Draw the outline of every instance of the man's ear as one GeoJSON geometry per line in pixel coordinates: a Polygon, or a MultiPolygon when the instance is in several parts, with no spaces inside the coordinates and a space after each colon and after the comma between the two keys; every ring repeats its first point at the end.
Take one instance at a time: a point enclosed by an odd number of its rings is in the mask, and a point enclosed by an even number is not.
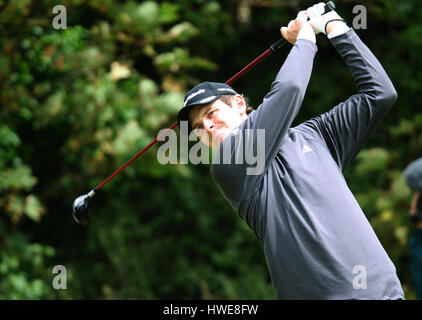
{"type": "Polygon", "coordinates": [[[246,102],[242,95],[236,94],[234,97],[233,102],[233,106],[235,106],[239,111],[241,115],[246,114],[246,102]]]}

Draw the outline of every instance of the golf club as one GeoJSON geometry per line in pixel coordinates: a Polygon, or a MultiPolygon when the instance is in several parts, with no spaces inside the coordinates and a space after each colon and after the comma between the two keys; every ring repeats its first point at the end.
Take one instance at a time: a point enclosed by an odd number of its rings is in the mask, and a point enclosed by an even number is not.
{"type": "MultiPolygon", "coordinates": [[[[147,150],[153,145],[170,130],[177,126],[178,122],[177,121],[169,127],[163,134],[156,138],[134,156],[99,185],[88,193],[77,198],[75,200],[73,204],[73,219],[80,224],[85,225],[88,223],[90,204],[91,199],[102,187],[147,150]]],[[[273,44],[263,53],[228,80],[225,83],[229,85],[241,77],[269,55],[283,46],[287,42],[283,37],[273,44]]],[[[326,2],[324,14],[335,9],[335,5],[332,1],[326,2]]]]}

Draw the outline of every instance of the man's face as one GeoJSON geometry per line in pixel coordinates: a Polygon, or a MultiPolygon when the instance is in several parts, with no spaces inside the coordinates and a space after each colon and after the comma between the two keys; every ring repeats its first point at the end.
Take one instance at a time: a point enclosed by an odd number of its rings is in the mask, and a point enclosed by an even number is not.
{"type": "Polygon", "coordinates": [[[240,125],[247,117],[246,112],[246,103],[243,97],[239,95],[235,95],[230,106],[219,99],[210,104],[202,106],[197,106],[192,109],[189,115],[189,122],[194,131],[200,139],[200,141],[212,148],[217,148],[233,129],[240,125]]]}

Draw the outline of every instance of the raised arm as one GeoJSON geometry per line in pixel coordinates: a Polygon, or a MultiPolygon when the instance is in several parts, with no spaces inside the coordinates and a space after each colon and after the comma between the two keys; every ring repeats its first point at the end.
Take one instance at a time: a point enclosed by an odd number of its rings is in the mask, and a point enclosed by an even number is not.
{"type": "MultiPolygon", "coordinates": [[[[234,158],[230,164],[220,164],[211,166],[211,173],[225,196],[231,200],[241,200],[249,197],[257,188],[270,164],[274,160],[286,134],[298,112],[301,106],[312,71],[313,61],[317,48],[315,44],[315,35],[312,28],[303,15],[305,13],[300,13],[297,19],[289,23],[288,27],[281,29],[281,33],[286,39],[294,44],[289,54],[271,86],[271,88],[256,111],[252,112],[239,128],[241,133],[247,131],[252,134],[244,142],[244,148],[247,149],[246,145],[254,144],[252,148],[262,160],[262,167],[251,170],[251,166],[246,163],[240,164],[234,164],[234,158]],[[264,133],[264,141],[260,140],[257,136],[258,129],[264,133]]],[[[231,143],[233,159],[238,145],[233,145],[234,135],[238,131],[234,130],[232,136],[228,136],[221,145],[217,157],[221,157],[225,144],[231,143]]]]}
{"type": "Polygon", "coordinates": [[[334,11],[330,12],[330,17],[320,15],[324,4],[320,3],[307,9],[307,14],[311,18],[310,22],[316,33],[326,33],[331,43],[349,68],[354,78],[357,87],[358,93],[336,106],[332,110],[306,122],[296,128],[320,137],[327,146],[340,168],[344,170],[369,139],[380,122],[396,100],[397,94],[392,83],[380,63],[368,48],[359,38],[353,29],[349,28],[341,17],[334,11]]]}
{"type": "Polygon", "coordinates": [[[287,132],[298,113],[302,104],[311,75],[314,58],[317,48],[314,42],[306,38],[298,38],[272,84],[270,90],[265,96],[261,104],[256,111],[251,114],[242,127],[242,129],[248,129],[252,130],[261,129],[265,130],[265,171],[274,159],[280,147],[287,132]]]}
{"type": "Polygon", "coordinates": [[[305,123],[303,127],[312,127],[324,140],[341,169],[344,170],[372,135],[382,119],[397,99],[397,94],[392,83],[380,63],[368,48],[351,28],[345,33],[330,40],[336,50],[349,68],[355,80],[358,92],[326,113],[305,123]]]}

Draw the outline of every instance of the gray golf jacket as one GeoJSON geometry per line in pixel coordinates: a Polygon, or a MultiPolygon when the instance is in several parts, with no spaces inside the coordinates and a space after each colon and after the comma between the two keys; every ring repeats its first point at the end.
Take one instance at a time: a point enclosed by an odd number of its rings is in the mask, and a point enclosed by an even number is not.
{"type": "Polygon", "coordinates": [[[301,106],[310,77],[317,48],[312,41],[301,39],[296,41],[261,105],[224,140],[213,160],[210,171],[224,197],[255,232],[262,245],[276,297],[280,299],[404,299],[403,291],[394,266],[344,179],[342,172],[371,136],[378,124],[396,100],[397,94],[389,78],[376,58],[358,37],[354,30],[350,29],[346,33],[329,40],[349,68],[356,82],[358,92],[329,111],[295,127],[291,125],[301,106]],[[246,145],[251,147],[254,153],[263,160],[262,170],[251,171],[253,164],[242,160],[238,153],[242,149],[246,160],[246,145]],[[263,129],[265,141],[259,140],[258,129],[263,129]]]}

